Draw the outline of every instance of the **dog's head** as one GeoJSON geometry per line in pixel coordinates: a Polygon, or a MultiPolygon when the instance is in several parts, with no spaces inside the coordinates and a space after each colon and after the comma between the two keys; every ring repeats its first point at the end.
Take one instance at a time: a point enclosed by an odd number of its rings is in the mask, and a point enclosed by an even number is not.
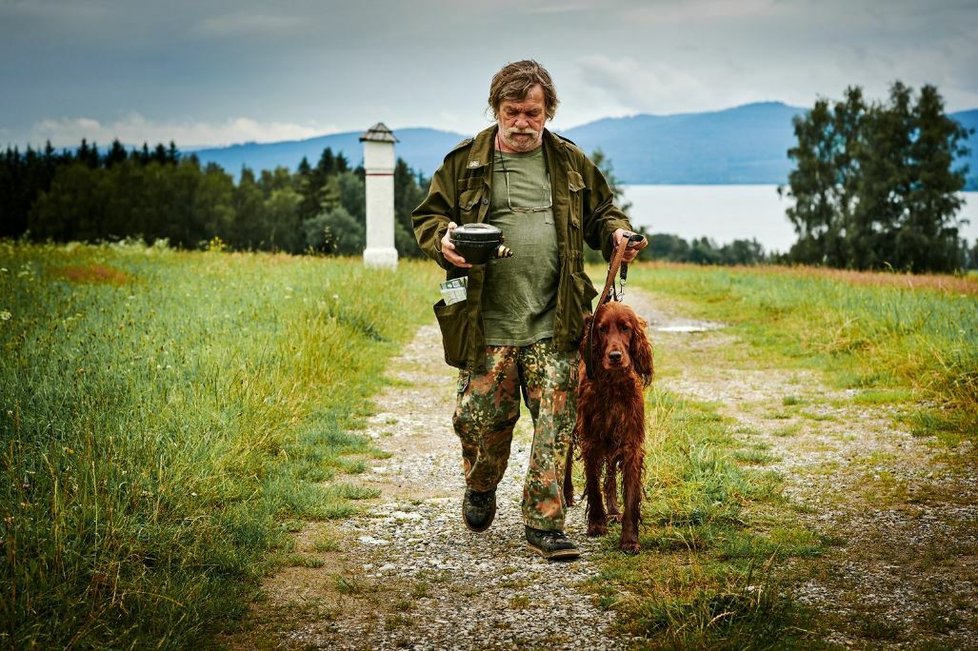
{"type": "Polygon", "coordinates": [[[582,353],[586,353],[590,346],[591,363],[594,368],[600,368],[606,372],[633,372],[640,377],[646,386],[651,382],[654,373],[652,347],[646,335],[646,322],[631,307],[619,302],[609,302],[598,307],[595,314],[586,319],[584,337],[582,341],[582,353]],[[591,319],[595,321],[592,329],[591,319]]]}

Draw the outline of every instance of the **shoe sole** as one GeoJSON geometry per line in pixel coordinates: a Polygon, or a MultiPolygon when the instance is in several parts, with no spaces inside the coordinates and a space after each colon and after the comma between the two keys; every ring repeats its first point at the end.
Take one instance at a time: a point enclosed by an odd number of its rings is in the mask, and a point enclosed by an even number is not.
{"type": "Polygon", "coordinates": [[[462,515],[462,520],[467,529],[471,531],[476,533],[480,533],[484,532],[489,529],[492,523],[492,520],[484,526],[480,528],[477,528],[471,525],[464,515],[462,515]]]}
{"type": "Polygon", "coordinates": [[[548,560],[571,560],[579,558],[581,554],[578,549],[570,549],[556,550],[552,552],[547,552],[531,544],[527,543],[528,548],[548,560]]]}

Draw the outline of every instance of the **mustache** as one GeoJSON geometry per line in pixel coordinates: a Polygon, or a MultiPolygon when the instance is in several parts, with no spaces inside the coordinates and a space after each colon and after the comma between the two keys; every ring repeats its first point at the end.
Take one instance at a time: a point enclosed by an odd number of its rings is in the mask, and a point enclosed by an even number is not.
{"type": "Polygon", "coordinates": [[[508,137],[518,135],[525,135],[536,136],[540,135],[540,132],[533,129],[528,129],[510,128],[505,131],[505,135],[508,137]]]}

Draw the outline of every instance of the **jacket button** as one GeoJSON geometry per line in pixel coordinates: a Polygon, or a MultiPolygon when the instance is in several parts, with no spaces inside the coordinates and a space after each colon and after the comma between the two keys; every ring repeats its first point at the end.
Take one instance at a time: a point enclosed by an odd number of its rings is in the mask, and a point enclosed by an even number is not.
{"type": "Polygon", "coordinates": [[[487,198],[483,198],[482,200],[482,204],[484,205],[488,205],[489,203],[489,199],[487,198]]]}

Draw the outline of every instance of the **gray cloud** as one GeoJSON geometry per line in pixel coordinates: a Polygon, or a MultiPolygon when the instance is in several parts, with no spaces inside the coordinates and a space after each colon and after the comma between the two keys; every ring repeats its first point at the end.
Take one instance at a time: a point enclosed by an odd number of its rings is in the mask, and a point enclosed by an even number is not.
{"type": "Polygon", "coordinates": [[[72,144],[88,127],[103,141],[114,133],[134,137],[142,127],[150,140],[209,138],[222,141],[271,138],[312,129],[357,131],[381,119],[394,128],[423,125],[465,132],[484,127],[488,79],[504,62],[535,57],[552,71],[563,100],[554,126],[564,128],[609,115],[705,110],[758,100],[779,100],[807,106],[819,96],[839,97],[847,85],[862,85],[869,96],[882,97],[895,78],[914,86],[936,83],[951,110],[978,107],[978,38],[978,2],[953,0],[870,0],[854,3],[843,0],[559,0],[475,2],[364,0],[355,3],[302,0],[274,6],[253,0],[171,0],[5,0],[0,9],[0,146],[50,137],[59,144],[72,144]]]}

